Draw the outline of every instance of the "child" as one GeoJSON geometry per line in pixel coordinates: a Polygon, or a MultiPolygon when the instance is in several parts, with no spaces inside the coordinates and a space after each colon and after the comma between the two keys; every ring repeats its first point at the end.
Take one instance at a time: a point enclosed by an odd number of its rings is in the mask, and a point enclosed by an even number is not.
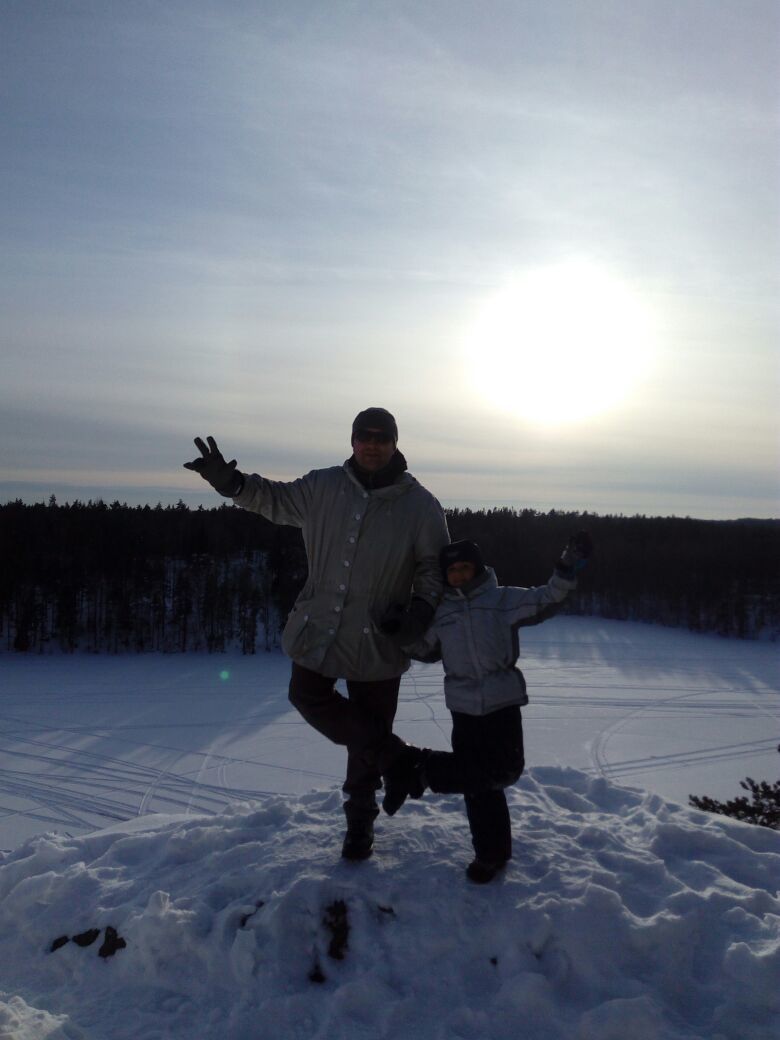
{"type": "Polygon", "coordinates": [[[493,879],[511,857],[510,819],[504,789],[517,781],[525,768],[520,707],[528,702],[523,674],[516,666],[519,651],[517,628],[544,620],[576,585],[575,574],[585,563],[593,548],[587,532],[580,532],[571,538],[547,585],[533,588],[498,586],[493,569],[485,567],[479,547],[471,541],[459,541],[446,546],[439,555],[445,591],[425,637],[405,649],[414,659],[431,661],[442,658],[445,674],[445,700],[453,719],[452,752],[439,752],[403,744],[384,771],[384,810],[392,816],[408,797],[420,798],[426,788],[438,793],[463,793],[476,857],[466,870],[469,880],[483,884],[493,879]]]}

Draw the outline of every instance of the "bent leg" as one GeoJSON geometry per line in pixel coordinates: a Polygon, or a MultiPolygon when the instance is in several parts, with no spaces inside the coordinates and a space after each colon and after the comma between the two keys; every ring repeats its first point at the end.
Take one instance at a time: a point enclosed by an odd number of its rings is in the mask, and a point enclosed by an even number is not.
{"type": "Polygon", "coordinates": [[[426,780],[433,791],[463,794],[476,858],[480,863],[499,864],[511,859],[511,821],[504,788],[516,782],[524,769],[524,755],[521,712],[516,705],[482,716],[471,716],[453,712],[452,753],[433,752],[425,762],[426,780]]]}
{"type": "Polygon", "coordinates": [[[515,783],[524,770],[524,752],[521,713],[518,706],[510,706],[483,716],[473,716],[453,711],[452,752],[431,752],[426,761],[425,772],[427,783],[431,790],[438,793],[462,793],[501,789],[515,783]]]}
{"type": "Polygon", "coordinates": [[[335,679],[322,675],[293,662],[289,690],[289,700],[308,723],[333,743],[363,750],[376,744],[384,735],[383,721],[363,706],[345,698],[335,688],[335,679]]]}

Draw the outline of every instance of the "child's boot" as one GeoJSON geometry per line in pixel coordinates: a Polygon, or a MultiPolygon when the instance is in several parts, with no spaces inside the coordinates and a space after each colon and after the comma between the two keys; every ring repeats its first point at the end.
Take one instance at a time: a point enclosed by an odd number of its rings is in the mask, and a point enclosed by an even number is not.
{"type": "Polygon", "coordinates": [[[407,797],[420,798],[428,785],[424,772],[424,765],[431,751],[404,744],[383,773],[383,778],[385,793],[382,805],[385,812],[390,816],[394,815],[403,804],[407,797]]]}
{"type": "Polygon", "coordinates": [[[500,871],[506,866],[507,860],[491,861],[482,860],[475,858],[469,865],[466,870],[466,874],[469,880],[478,884],[486,884],[493,880],[500,871]]]}

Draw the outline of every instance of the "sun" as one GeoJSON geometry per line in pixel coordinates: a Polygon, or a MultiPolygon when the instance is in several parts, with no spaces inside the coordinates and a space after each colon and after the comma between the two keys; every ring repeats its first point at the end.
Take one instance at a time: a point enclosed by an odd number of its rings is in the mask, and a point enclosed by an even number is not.
{"type": "Polygon", "coordinates": [[[637,296],[612,275],[594,265],[573,262],[537,270],[513,279],[480,308],[465,340],[469,385],[477,386],[491,405],[543,425],[563,425],[589,419],[622,404],[647,372],[651,360],[653,338],[650,315],[637,296]]]}

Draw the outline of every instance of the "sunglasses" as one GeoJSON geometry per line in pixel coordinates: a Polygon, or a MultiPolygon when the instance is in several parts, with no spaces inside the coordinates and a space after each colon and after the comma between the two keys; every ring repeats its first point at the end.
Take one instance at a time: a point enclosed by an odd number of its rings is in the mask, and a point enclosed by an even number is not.
{"type": "Polygon", "coordinates": [[[360,428],[355,431],[354,438],[364,444],[373,443],[384,445],[389,444],[393,439],[391,434],[383,431],[371,430],[364,428],[360,428]]]}

